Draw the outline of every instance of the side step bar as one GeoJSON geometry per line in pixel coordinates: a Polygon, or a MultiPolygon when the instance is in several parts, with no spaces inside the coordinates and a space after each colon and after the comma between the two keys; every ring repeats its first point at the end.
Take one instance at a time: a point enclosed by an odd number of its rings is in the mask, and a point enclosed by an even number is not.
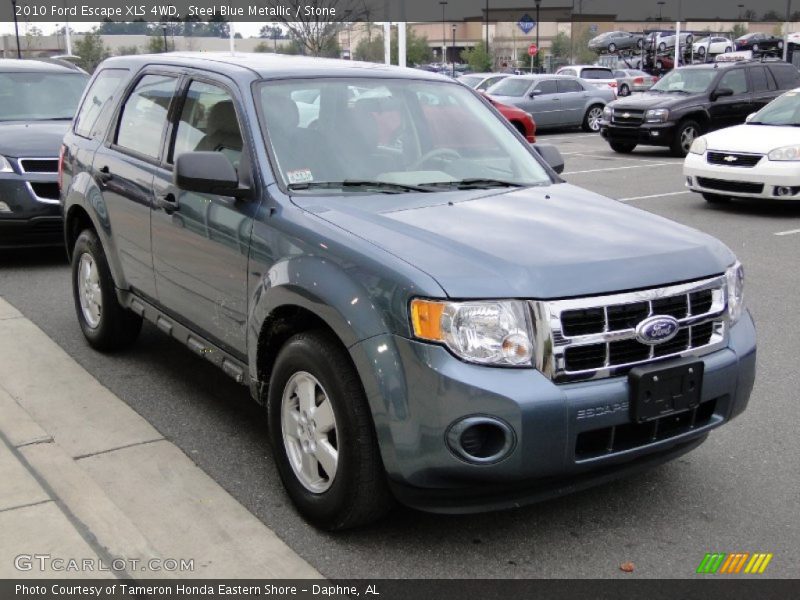
{"type": "Polygon", "coordinates": [[[143,299],[126,290],[117,290],[120,302],[123,306],[152,323],[164,333],[184,344],[194,353],[214,364],[238,383],[248,385],[248,369],[246,364],[199,335],[143,299]]]}

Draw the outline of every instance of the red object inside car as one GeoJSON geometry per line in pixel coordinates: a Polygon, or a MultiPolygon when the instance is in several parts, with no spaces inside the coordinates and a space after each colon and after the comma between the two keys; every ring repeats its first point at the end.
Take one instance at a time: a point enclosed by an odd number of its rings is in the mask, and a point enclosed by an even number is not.
{"type": "Polygon", "coordinates": [[[485,94],[482,95],[508,120],[519,130],[529,143],[534,143],[536,140],[535,134],[536,132],[536,124],[532,117],[526,112],[516,107],[503,104],[496,101],[485,94]]]}

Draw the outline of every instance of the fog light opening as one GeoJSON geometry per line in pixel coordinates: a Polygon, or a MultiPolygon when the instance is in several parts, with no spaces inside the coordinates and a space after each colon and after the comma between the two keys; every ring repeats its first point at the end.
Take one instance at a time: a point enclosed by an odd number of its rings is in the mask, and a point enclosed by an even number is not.
{"type": "Polygon", "coordinates": [[[794,195],[795,192],[793,188],[785,186],[780,186],[775,189],[776,195],[780,197],[794,195]]]}
{"type": "Polygon", "coordinates": [[[489,464],[497,462],[507,457],[513,448],[515,441],[513,430],[506,423],[499,419],[491,417],[474,416],[476,417],[467,417],[453,423],[448,430],[446,437],[447,444],[451,451],[463,460],[477,464],[489,464]]]}

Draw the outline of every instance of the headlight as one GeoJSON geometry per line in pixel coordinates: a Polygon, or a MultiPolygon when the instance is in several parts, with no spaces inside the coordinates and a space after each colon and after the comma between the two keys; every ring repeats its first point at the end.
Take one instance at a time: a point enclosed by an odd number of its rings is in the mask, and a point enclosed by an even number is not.
{"type": "Polygon", "coordinates": [[[728,314],[731,324],[735,324],[744,312],[744,300],[743,296],[744,282],[744,273],[742,265],[737,261],[734,265],[727,269],[726,273],[727,287],[727,302],[728,314]]]}
{"type": "Polygon", "coordinates": [[[705,153],[707,149],[707,143],[705,137],[697,137],[693,142],[690,148],[689,153],[701,155],[705,153]]]}
{"type": "Polygon", "coordinates": [[[419,339],[441,343],[447,346],[452,353],[465,361],[494,366],[531,366],[533,347],[531,339],[528,312],[523,301],[483,301],[453,302],[416,299],[411,302],[411,316],[414,335],[419,339]]]}
{"type": "Polygon", "coordinates": [[[666,122],[668,118],[669,113],[668,109],[662,109],[653,109],[647,110],[645,114],[645,118],[646,122],[666,122]]]}
{"type": "Polygon", "coordinates": [[[0,173],[10,173],[14,171],[10,163],[4,156],[0,155],[0,173]]]}
{"type": "Polygon", "coordinates": [[[613,110],[610,106],[606,105],[603,110],[603,117],[605,120],[610,122],[612,117],[613,111],[613,110]]]}
{"type": "Polygon", "coordinates": [[[768,159],[771,161],[800,161],[800,145],[792,145],[778,148],[771,151],[768,155],[768,159]]]}

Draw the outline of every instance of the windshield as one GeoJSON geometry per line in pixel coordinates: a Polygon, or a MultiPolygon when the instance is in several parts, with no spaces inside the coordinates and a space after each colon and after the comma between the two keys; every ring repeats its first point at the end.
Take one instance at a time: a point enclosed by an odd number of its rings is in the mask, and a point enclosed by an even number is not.
{"type": "Polygon", "coordinates": [[[389,194],[404,191],[438,191],[462,185],[489,187],[522,186],[548,184],[552,181],[545,169],[512,131],[467,88],[453,83],[382,79],[319,79],[264,82],[257,87],[256,99],[261,109],[262,125],[283,182],[292,190],[337,193],[359,193],[380,187],[389,194]],[[318,105],[306,105],[304,115],[294,98],[299,90],[318,90],[318,105]],[[355,99],[350,91],[355,87],[362,90],[355,99]]]}
{"type": "Polygon", "coordinates": [[[42,120],[65,120],[72,119],[89,76],[77,73],[0,72],[0,121],[19,120],[23,121],[42,120]]]}
{"type": "Polygon", "coordinates": [[[769,104],[756,114],[748,123],[753,125],[800,126],[800,92],[792,91],[781,96],[769,104]]]}
{"type": "Polygon", "coordinates": [[[654,85],[650,91],[672,93],[702,93],[708,90],[717,74],[717,70],[705,69],[680,69],[672,71],[654,85]]]}
{"type": "Polygon", "coordinates": [[[520,97],[524,95],[526,91],[530,88],[532,81],[525,78],[507,77],[487,90],[490,94],[499,96],[520,97]]]}

